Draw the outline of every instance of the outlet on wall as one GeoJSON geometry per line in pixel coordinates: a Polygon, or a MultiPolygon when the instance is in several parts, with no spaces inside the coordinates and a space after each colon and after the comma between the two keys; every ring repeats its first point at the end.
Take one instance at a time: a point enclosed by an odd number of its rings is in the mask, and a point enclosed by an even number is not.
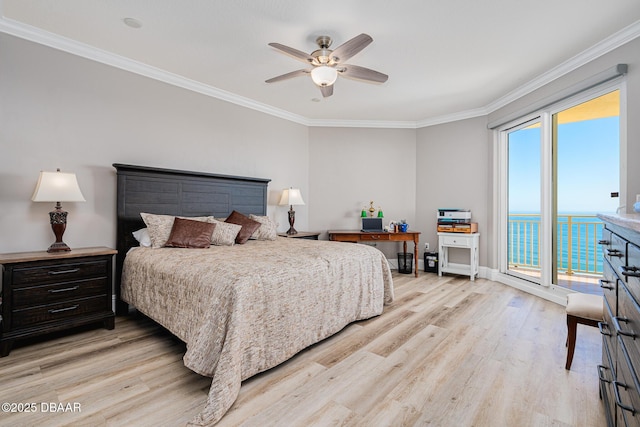
{"type": "Polygon", "coordinates": [[[429,243],[425,243],[425,250],[429,250],[429,243]]]}

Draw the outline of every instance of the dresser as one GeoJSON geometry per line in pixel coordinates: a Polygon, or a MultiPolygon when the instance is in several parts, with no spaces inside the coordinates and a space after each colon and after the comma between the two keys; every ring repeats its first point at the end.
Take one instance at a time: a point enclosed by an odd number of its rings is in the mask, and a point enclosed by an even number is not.
{"type": "Polygon", "coordinates": [[[0,358],[8,355],[15,340],[31,337],[86,324],[101,322],[105,328],[114,329],[114,314],[112,310],[113,256],[117,251],[104,247],[74,249],[63,253],[32,252],[0,254],[0,263],[2,267],[2,292],[0,296],[1,329],[0,334],[0,358]]]}
{"type": "Polygon", "coordinates": [[[597,215],[605,224],[600,244],[603,250],[603,276],[600,282],[604,296],[604,319],[599,325],[602,336],[602,363],[598,367],[600,386],[600,394],[604,404],[609,427],[640,426],[640,264],[640,214],[622,214],[620,215],[597,215]]]}

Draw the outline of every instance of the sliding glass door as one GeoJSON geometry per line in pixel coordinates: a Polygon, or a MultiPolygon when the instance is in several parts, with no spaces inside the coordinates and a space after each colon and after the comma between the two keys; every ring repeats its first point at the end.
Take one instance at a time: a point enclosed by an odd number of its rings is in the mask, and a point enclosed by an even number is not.
{"type": "Polygon", "coordinates": [[[556,285],[583,292],[598,293],[597,279],[602,273],[598,243],[602,230],[602,224],[596,216],[597,212],[616,212],[619,203],[620,149],[620,90],[616,87],[591,92],[541,110],[538,114],[511,123],[500,130],[501,196],[500,236],[503,240],[499,246],[501,272],[544,286],[556,285]]]}
{"type": "Polygon", "coordinates": [[[615,213],[618,206],[620,150],[619,126],[620,90],[614,90],[552,114],[553,180],[553,225],[554,237],[552,283],[573,290],[590,293],[599,293],[598,280],[602,273],[601,253],[597,243],[601,236],[603,224],[595,215],[599,212],[615,213]]]}
{"type": "Polygon", "coordinates": [[[507,189],[508,225],[506,233],[508,262],[507,266],[509,273],[538,283],[540,279],[540,250],[541,225],[540,221],[541,209],[541,124],[540,119],[536,118],[506,131],[507,156],[508,154],[507,175],[508,182],[507,189]]]}

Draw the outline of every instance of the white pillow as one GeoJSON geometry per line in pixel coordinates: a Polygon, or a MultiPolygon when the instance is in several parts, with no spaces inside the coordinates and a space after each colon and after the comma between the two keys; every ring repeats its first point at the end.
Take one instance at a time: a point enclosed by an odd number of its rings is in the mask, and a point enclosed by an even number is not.
{"type": "Polygon", "coordinates": [[[211,238],[211,244],[219,246],[230,246],[234,245],[236,238],[242,227],[241,225],[220,221],[213,219],[215,226],[211,238]]]}
{"type": "Polygon", "coordinates": [[[262,240],[277,240],[277,224],[273,221],[267,216],[259,216],[252,214],[248,215],[252,220],[260,222],[261,226],[252,234],[251,239],[262,240]]]}
{"type": "Polygon", "coordinates": [[[147,228],[142,228],[132,233],[135,239],[139,242],[140,246],[147,247],[151,247],[152,245],[148,230],[147,228]]]}

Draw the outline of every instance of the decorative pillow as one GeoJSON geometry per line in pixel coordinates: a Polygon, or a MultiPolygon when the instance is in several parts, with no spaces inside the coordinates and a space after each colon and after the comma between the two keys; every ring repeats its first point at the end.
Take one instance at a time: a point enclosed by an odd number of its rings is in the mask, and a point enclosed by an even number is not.
{"type": "Polygon", "coordinates": [[[167,247],[190,248],[208,248],[211,244],[211,240],[212,234],[217,224],[193,220],[184,219],[177,217],[174,221],[169,237],[165,245],[167,247]]]}
{"type": "MultiPolygon", "coordinates": [[[[145,213],[139,213],[147,226],[149,235],[151,242],[151,246],[154,248],[160,248],[164,246],[169,238],[175,217],[170,215],[161,215],[145,213]]],[[[190,217],[189,220],[214,223],[214,222],[212,217],[190,217]]],[[[184,219],[184,217],[179,217],[184,219]]]]}
{"type": "Polygon", "coordinates": [[[277,224],[273,221],[267,216],[259,216],[251,214],[249,217],[251,219],[260,222],[261,226],[252,234],[251,238],[259,240],[277,240],[277,224]]]}
{"type": "Polygon", "coordinates": [[[241,225],[231,223],[227,223],[222,221],[214,220],[216,225],[213,231],[211,238],[211,244],[219,246],[232,246],[235,242],[235,240],[242,227],[241,225]]]}
{"type": "Polygon", "coordinates": [[[227,218],[224,222],[241,225],[242,227],[237,236],[235,242],[239,244],[244,244],[251,236],[261,225],[261,223],[250,218],[234,210],[227,218]]]}
{"type": "Polygon", "coordinates": [[[142,228],[132,233],[135,239],[139,242],[140,246],[147,247],[151,247],[151,240],[147,228],[142,228]]]}

